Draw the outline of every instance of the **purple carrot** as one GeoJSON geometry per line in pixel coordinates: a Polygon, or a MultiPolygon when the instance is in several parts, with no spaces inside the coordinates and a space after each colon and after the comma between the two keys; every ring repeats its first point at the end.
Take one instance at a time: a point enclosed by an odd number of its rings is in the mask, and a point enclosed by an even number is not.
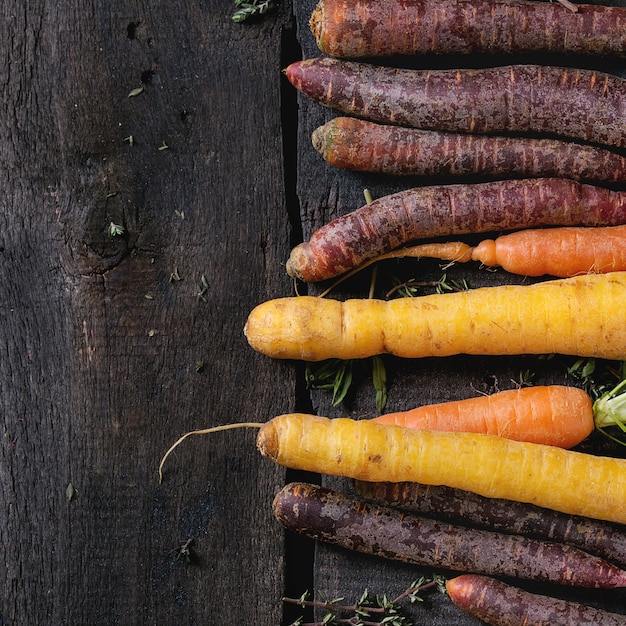
{"type": "Polygon", "coordinates": [[[364,553],[414,564],[457,571],[524,578],[566,585],[596,588],[610,588],[626,586],[626,572],[614,565],[572,546],[532,539],[525,537],[468,528],[402,512],[390,507],[381,507],[332,490],[304,483],[292,483],[283,488],[274,499],[273,508],[276,517],[284,527],[319,540],[364,553]]]}
{"type": "Polygon", "coordinates": [[[286,68],[285,74],[293,85],[314,101],[347,114],[377,122],[434,130],[476,133],[542,133],[618,147],[626,147],[626,79],[592,70],[533,65],[514,65],[475,69],[416,70],[386,67],[327,58],[314,58],[293,63],[286,68]]]}
{"type": "Polygon", "coordinates": [[[626,615],[618,614],[573,602],[527,592],[492,578],[471,574],[465,574],[446,581],[446,588],[451,599],[461,610],[491,626],[527,626],[534,625],[557,626],[626,626],[626,615]]]}

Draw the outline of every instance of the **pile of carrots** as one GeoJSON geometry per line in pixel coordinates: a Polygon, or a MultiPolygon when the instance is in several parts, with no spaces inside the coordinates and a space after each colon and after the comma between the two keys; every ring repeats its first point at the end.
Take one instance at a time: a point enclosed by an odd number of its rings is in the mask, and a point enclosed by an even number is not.
{"type": "MultiPolygon", "coordinates": [[[[525,0],[321,0],[311,18],[311,28],[324,57],[297,62],[285,69],[288,80],[307,97],[344,114],[313,132],[313,147],[334,167],[395,175],[448,176],[450,182],[403,190],[367,204],[325,225],[292,250],[286,268],[291,277],[310,282],[334,279],[381,259],[408,256],[479,262],[525,276],[548,276],[550,280],[387,301],[368,298],[343,301],[315,296],[284,297],[259,304],[249,316],[244,331],[252,348],[275,359],[357,359],[386,353],[405,358],[444,357],[455,354],[512,355],[562,354],[626,361],[626,193],[603,187],[626,179],[626,79],[588,69],[516,64],[468,70],[407,70],[358,60],[420,54],[516,54],[535,52],[626,57],[626,8],[525,0]],[[433,238],[513,231],[477,244],[426,241],[433,238]],[[454,177],[474,175],[494,180],[472,184],[454,182],[454,177]]],[[[626,467],[626,460],[572,450],[596,429],[626,421],[622,384],[595,402],[580,388],[556,385],[525,388],[362,420],[293,414],[279,416],[263,424],[238,424],[260,428],[256,444],[261,454],[286,467],[355,479],[355,496],[301,483],[287,485],[273,501],[275,516],[286,528],[332,543],[371,554],[463,573],[447,581],[448,596],[464,611],[493,626],[532,624],[626,624],[626,616],[555,598],[531,594],[498,579],[518,577],[565,585],[603,588],[626,587],[626,467]]]]}

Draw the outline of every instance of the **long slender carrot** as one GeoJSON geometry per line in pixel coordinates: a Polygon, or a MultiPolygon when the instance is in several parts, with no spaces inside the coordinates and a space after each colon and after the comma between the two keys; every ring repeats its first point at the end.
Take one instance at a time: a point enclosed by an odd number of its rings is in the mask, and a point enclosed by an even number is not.
{"type": "Polygon", "coordinates": [[[626,330],[623,313],[626,296],[626,272],[614,272],[607,274],[593,274],[524,285],[502,285],[459,292],[390,300],[360,299],[342,301],[310,296],[281,298],[264,302],[250,313],[244,331],[251,346],[265,355],[278,358],[318,361],[331,358],[348,359],[387,353],[406,358],[463,354],[502,355],[555,353],[620,360],[626,359],[626,330]]]}
{"type": "Polygon", "coordinates": [[[290,468],[375,482],[401,482],[405,481],[448,486],[492,498],[500,498],[531,503],[561,512],[626,524],[626,459],[601,457],[551,446],[516,441],[491,435],[470,433],[451,433],[412,429],[344,418],[331,419],[306,414],[289,414],[273,418],[262,426],[257,437],[257,447],[262,454],[277,463],[290,468]]]}
{"type": "Polygon", "coordinates": [[[588,142],[626,148],[626,80],[610,74],[590,70],[534,65],[515,65],[476,69],[432,70],[414,70],[380,66],[328,58],[316,58],[296,62],[286,67],[285,74],[291,83],[311,99],[325,106],[372,121],[426,129],[478,133],[519,132],[548,133],[588,142]]]}
{"type": "Polygon", "coordinates": [[[333,490],[306,483],[290,483],[274,497],[273,508],[275,516],[285,528],[327,542],[360,552],[394,560],[458,571],[507,576],[581,587],[600,588],[626,587],[626,571],[571,546],[513,535],[473,529],[401,512],[397,510],[371,504],[333,490]]]}
{"type": "Polygon", "coordinates": [[[357,273],[373,263],[388,259],[411,258],[433,258],[460,263],[478,261],[489,267],[499,266],[511,273],[526,276],[537,276],[548,275],[562,278],[591,273],[605,273],[626,270],[626,225],[610,227],[560,227],[544,229],[527,229],[500,236],[494,240],[487,238],[474,247],[462,242],[431,242],[400,248],[371,259],[344,275],[328,289],[326,293],[339,283],[357,273]]]}
{"type": "Polygon", "coordinates": [[[529,592],[490,577],[473,574],[463,574],[446,581],[446,589],[451,600],[464,612],[492,626],[527,626],[531,625],[560,626],[626,626],[626,615],[618,614],[583,604],[529,592]]]}
{"type": "Polygon", "coordinates": [[[481,135],[424,130],[377,123],[350,117],[338,117],[315,129],[312,135],[312,144],[326,161],[336,167],[356,171],[374,172],[400,176],[413,175],[432,177],[477,175],[493,178],[524,177],[561,177],[595,183],[617,183],[626,179],[626,158],[618,153],[594,146],[556,139],[481,135]]]}
{"type": "Polygon", "coordinates": [[[443,236],[505,231],[547,226],[605,226],[626,224],[626,193],[559,178],[540,178],[536,179],[504,180],[473,184],[434,185],[406,190],[379,198],[326,224],[312,234],[309,240],[293,247],[285,269],[291,276],[307,281],[320,281],[338,276],[373,258],[413,241],[443,236]]]}
{"type": "Polygon", "coordinates": [[[626,529],[612,523],[574,515],[569,515],[534,505],[510,500],[487,498],[473,493],[439,485],[427,485],[411,482],[392,483],[355,481],[354,488],[357,495],[366,500],[436,518],[486,529],[534,537],[574,545],[589,553],[594,554],[626,568],[626,529]]]}
{"type": "Polygon", "coordinates": [[[475,53],[508,54],[527,52],[546,52],[622,56],[626,53],[626,8],[576,4],[576,13],[557,3],[516,0],[385,0],[321,0],[311,15],[310,27],[322,52],[329,55],[349,58],[425,54],[464,54],[475,53]]]}
{"type": "Polygon", "coordinates": [[[519,388],[467,399],[421,406],[407,411],[384,414],[372,420],[376,422],[414,428],[461,432],[487,433],[517,440],[569,448],[576,446],[589,436],[594,428],[592,401],[586,392],[575,387],[556,385],[519,388]]]}

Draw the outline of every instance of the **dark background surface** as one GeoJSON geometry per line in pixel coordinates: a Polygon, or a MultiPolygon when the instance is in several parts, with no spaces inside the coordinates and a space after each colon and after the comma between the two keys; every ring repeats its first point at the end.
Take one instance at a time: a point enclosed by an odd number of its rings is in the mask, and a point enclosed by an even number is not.
{"type": "MultiPolygon", "coordinates": [[[[0,7],[0,64],[2,140],[0,144],[0,435],[0,624],[204,624],[287,624],[299,612],[284,611],[280,599],[285,592],[299,596],[307,587],[353,600],[367,587],[376,593],[399,594],[420,572],[412,568],[370,559],[286,536],[271,515],[271,497],[288,480],[301,477],[262,460],[254,448],[255,431],[240,430],[187,440],[169,459],[161,485],[156,471],[161,456],[178,437],[189,430],[240,421],[260,421],[294,410],[364,417],[376,414],[369,363],[358,364],[353,388],[342,406],[333,407],[328,392],[305,390],[303,364],[272,361],[251,351],[241,333],[249,311],[262,300],[294,293],[283,266],[291,247],[334,216],[361,206],[366,186],[375,197],[425,181],[396,180],[336,171],[322,162],[309,143],[312,130],[333,114],[299,97],[280,74],[288,62],[317,54],[307,24],[314,2],[283,3],[261,20],[236,25],[231,19],[233,5],[209,1],[59,3],[31,0],[0,7]],[[124,226],[123,235],[109,236],[110,222],[124,226]]],[[[527,369],[535,373],[534,382],[567,382],[568,360],[450,358],[409,363],[387,358],[390,410],[510,388],[527,369]]],[[[375,294],[384,295],[394,275],[435,280],[443,273],[438,263],[395,263],[380,269],[375,294]]],[[[443,596],[433,594],[413,612],[422,624],[469,624],[443,596]]],[[[455,267],[446,272],[474,286],[518,280],[502,273],[455,267]]],[[[585,593],[576,595],[614,608],[624,603],[623,592],[585,593]]],[[[367,293],[371,274],[367,271],[335,294],[367,293]]],[[[323,481],[349,491],[346,480],[323,481]]]]}

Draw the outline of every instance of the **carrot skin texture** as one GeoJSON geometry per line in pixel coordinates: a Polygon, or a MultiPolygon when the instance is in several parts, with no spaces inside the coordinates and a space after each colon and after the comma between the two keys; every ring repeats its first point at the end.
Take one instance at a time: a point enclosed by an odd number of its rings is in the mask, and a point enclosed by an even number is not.
{"type": "Polygon", "coordinates": [[[499,532],[513,533],[576,546],[584,551],[601,557],[622,567],[626,567],[626,529],[604,521],[566,514],[525,503],[509,500],[488,498],[472,493],[439,485],[425,485],[417,483],[380,483],[355,481],[354,487],[357,496],[384,506],[389,506],[428,516],[499,532]]]}
{"type": "Polygon", "coordinates": [[[382,2],[375,0],[321,0],[311,15],[310,26],[321,52],[335,57],[354,58],[399,55],[434,54],[469,54],[474,53],[511,54],[525,52],[553,52],[571,54],[624,56],[626,49],[626,12],[625,8],[577,4],[577,11],[573,12],[559,4],[524,1],[476,0],[461,2],[454,0],[389,0],[382,2]]]}
{"type": "Polygon", "coordinates": [[[558,178],[540,178],[536,179],[504,180],[473,184],[435,185],[410,189],[379,198],[326,224],[313,233],[309,240],[294,247],[286,264],[287,274],[310,283],[338,276],[377,256],[395,249],[411,241],[451,235],[473,234],[549,226],[610,226],[626,224],[626,193],[558,178]]]}
{"type": "Polygon", "coordinates": [[[551,134],[616,147],[626,147],[626,80],[609,74],[591,70],[532,65],[514,65],[477,69],[415,70],[380,66],[329,58],[315,58],[294,62],[286,68],[285,75],[294,87],[317,103],[344,113],[372,121],[426,129],[472,133],[527,132],[551,134]]]}
{"type": "Polygon", "coordinates": [[[626,270],[626,226],[589,228],[564,227],[553,229],[528,229],[501,236],[494,240],[484,240],[477,245],[472,252],[472,259],[490,266],[499,266],[510,272],[527,276],[540,276],[548,274],[554,276],[573,276],[592,272],[601,273],[626,270]]]}
{"type": "Polygon", "coordinates": [[[431,177],[478,175],[495,178],[520,177],[561,177],[591,183],[617,183],[626,179],[626,158],[610,150],[563,140],[520,137],[513,138],[424,130],[376,123],[349,117],[338,117],[315,129],[312,135],[313,146],[329,164],[347,170],[379,173],[397,176],[413,175],[431,177]]]}
{"type": "Polygon", "coordinates": [[[521,536],[496,533],[468,528],[400,512],[394,509],[377,506],[329,489],[305,483],[290,483],[274,497],[273,510],[276,517],[284,527],[310,537],[359,552],[394,560],[457,571],[509,576],[566,585],[593,588],[610,588],[626,586],[626,572],[598,558],[570,546],[531,539],[521,536]]]}
{"type": "Polygon", "coordinates": [[[461,354],[489,355],[560,354],[621,360],[626,359],[626,331],[621,313],[626,299],[626,272],[613,272],[608,274],[592,274],[565,279],[550,280],[528,285],[502,285],[459,292],[389,300],[361,299],[342,301],[311,296],[286,297],[260,303],[249,315],[244,331],[251,347],[261,353],[274,358],[319,361],[332,358],[344,359],[365,358],[380,354],[390,354],[405,358],[440,357],[461,354]]]}
{"type": "Polygon", "coordinates": [[[572,626],[626,626],[626,615],[617,614],[577,603],[531,593],[504,583],[492,578],[475,574],[465,574],[446,581],[446,587],[449,597],[461,610],[491,626],[572,626]]]}
{"type": "Polygon", "coordinates": [[[470,432],[491,434],[517,440],[569,448],[579,444],[590,435],[594,428],[592,401],[588,394],[580,388],[556,385],[527,387],[504,391],[486,396],[481,396],[455,401],[421,406],[407,411],[385,414],[371,420],[377,423],[424,429],[439,430],[450,432],[470,432]]]}
{"type": "Polygon", "coordinates": [[[415,482],[435,485],[439,484],[489,497],[526,502],[565,513],[618,523],[626,523],[626,460],[608,457],[600,457],[550,446],[515,441],[491,435],[468,433],[451,433],[411,429],[343,418],[332,419],[304,414],[289,414],[273,418],[260,429],[257,438],[257,447],[261,454],[278,464],[289,468],[374,482],[415,482]]]}

